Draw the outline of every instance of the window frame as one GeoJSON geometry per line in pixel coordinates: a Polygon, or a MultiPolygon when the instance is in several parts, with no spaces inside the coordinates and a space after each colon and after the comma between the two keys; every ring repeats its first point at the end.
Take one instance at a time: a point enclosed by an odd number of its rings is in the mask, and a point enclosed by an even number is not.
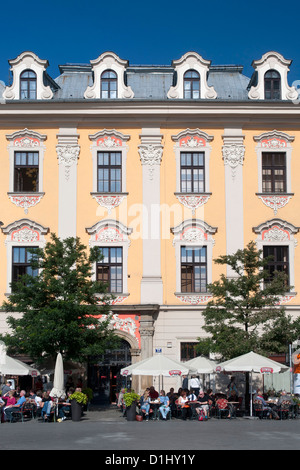
{"type": "Polygon", "coordinates": [[[106,150],[108,151],[98,150],[97,153],[97,193],[122,193],[122,151],[114,151],[106,150]],[[99,171],[101,169],[108,172],[108,179],[106,180],[103,177],[103,185],[105,185],[105,180],[108,184],[108,190],[98,188],[100,184],[99,171]],[[99,165],[99,158],[100,154],[103,154],[103,161],[106,153],[108,156],[108,160],[109,160],[108,164],[103,163],[103,165],[99,165]],[[120,157],[120,164],[116,164],[114,165],[111,163],[113,154],[120,157]],[[113,180],[112,175],[113,170],[119,170],[120,174],[120,178],[113,180]],[[121,189],[117,190],[112,190],[113,182],[115,182],[115,184],[119,183],[121,189]]]}
{"type": "Polygon", "coordinates": [[[199,72],[193,69],[189,69],[184,73],[183,78],[183,98],[186,99],[197,100],[201,98],[201,85],[200,76],[199,72]],[[186,90],[186,84],[190,84],[190,90],[186,90]],[[197,97],[193,97],[194,92],[198,92],[198,96],[197,97]],[[198,88],[199,89],[195,88],[195,87],[197,83],[198,88]],[[188,97],[187,94],[191,94],[188,97]],[[187,75],[191,75],[190,77],[187,75]]]}
{"type": "Polygon", "coordinates": [[[269,245],[263,244],[263,258],[265,259],[273,255],[274,259],[268,261],[268,265],[265,268],[266,271],[269,271],[269,278],[264,280],[265,284],[269,282],[273,279],[274,275],[274,271],[284,272],[287,276],[287,283],[289,286],[290,274],[289,245],[269,245]],[[278,255],[282,251],[286,251],[285,255],[288,261],[279,260],[278,255]],[[265,251],[273,251],[273,254],[271,253],[266,254],[265,251]],[[271,268],[273,268],[273,275],[270,271],[271,268]],[[278,270],[279,267],[283,268],[278,270]]]}
{"type": "Polygon", "coordinates": [[[271,69],[264,73],[264,98],[270,100],[281,100],[281,75],[278,71],[274,69],[271,69]],[[268,74],[276,74],[276,77],[267,77],[268,74]],[[275,84],[279,84],[278,89],[277,91],[274,87],[275,84]],[[270,89],[268,90],[267,91],[266,85],[270,85],[270,89]],[[266,97],[267,93],[270,93],[270,97],[266,97]],[[279,96],[274,96],[277,94],[279,96]]]}
{"type": "MultiPolygon", "coordinates": [[[[180,154],[180,192],[186,194],[191,194],[195,193],[200,194],[205,193],[205,151],[199,151],[198,152],[192,151],[181,151],[180,154]],[[191,186],[191,190],[189,191],[183,189],[184,182],[183,177],[183,171],[186,171],[191,170],[191,180],[190,178],[191,186]],[[202,165],[199,164],[197,165],[194,164],[194,155],[202,156],[202,165]],[[186,161],[189,155],[191,155],[191,165],[183,164],[183,157],[186,156],[186,161]],[[194,172],[197,171],[199,176],[199,171],[202,171],[202,176],[203,176],[202,180],[198,179],[198,180],[194,177],[194,172]],[[198,189],[199,189],[200,181],[203,181],[203,189],[200,191],[195,189],[196,181],[198,181],[198,189]]],[[[186,178],[186,185],[188,180],[186,178]]]]}
{"type": "Polygon", "coordinates": [[[105,69],[101,74],[100,79],[100,98],[103,99],[117,99],[118,97],[118,77],[117,73],[113,70],[109,69],[105,69]],[[112,74],[115,76],[113,77],[105,77],[104,78],[105,74],[112,74]],[[107,86],[107,90],[103,90],[103,84],[106,83],[108,87],[107,86]],[[107,92],[108,96],[106,97],[103,96],[103,92],[104,93],[107,92]],[[111,88],[113,84],[115,85],[115,89],[111,88]],[[116,96],[112,96],[110,95],[114,92],[116,96]]]}
{"type": "Polygon", "coordinates": [[[33,70],[29,69],[24,69],[20,74],[20,80],[19,78],[20,86],[20,100],[36,100],[37,98],[37,75],[33,70]],[[32,91],[30,85],[31,83],[35,83],[34,94],[33,98],[30,96],[32,91]],[[31,77],[23,77],[24,74],[27,74],[25,73],[35,75],[31,77]],[[22,93],[26,92],[28,96],[26,97],[22,97],[22,93]],[[22,87],[22,83],[23,84],[26,83],[26,87],[23,91],[22,87]]]}
{"type": "Polygon", "coordinates": [[[31,258],[33,255],[29,253],[30,248],[31,249],[36,249],[39,247],[35,245],[26,246],[22,246],[13,244],[12,249],[12,267],[11,271],[12,275],[11,274],[12,291],[13,293],[13,284],[17,282],[21,279],[19,274],[19,278],[16,278],[14,274],[15,273],[15,269],[22,266],[25,271],[21,276],[26,275],[24,274],[29,274],[34,277],[38,275],[38,271],[35,275],[33,270],[31,274],[27,272],[27,269],[30,268],[30,260],[29,258],[28,260],[29,254],[31,258]],[[22,264],[22,262],[14,262],[15,258],[14,251],[16,250],[25,250],[25,260],[22,264]]]}
{"type": "Polygon", "coordinates": [[[181,277],[181,293],[192,293],[203,294],[207,293],[207,245],[201,246],[181,245],[180,249],[181,277]],[[192,253],[192,261],[183,261],[183,250],[187,251],[186,252],[186,259],[188,255],[187,252],[190,250],[192,253]],[[203,279],[201,275],[201,268],[205,267],[205,289],[201,289],[203,279]],[[190,282],[191,290],[188,290],[187,286],[189,281],[188,277],[189,271],[191,274],[190,282]],[[199,262],[195,261],[196,256],[195,251],[199,249],[199,262]],[[203,263],[201,260],[202,256],[201,252],[204,251],[205,253],[205,260],[203,263]],[[196,287],[196,279],[198,279],[200,287],[198,290],[196,287]],[[196,268],[199,268],[199,277],[196,278],[196,268]],[[184,281],[186,281],[186,289],[184,289],[184,281]]]}
{"type": "Polygon", "coordinates": [[[273,193],[284,194],[286,193],[287,184],[286,169],[286,163],[287,159],[286,156],[286,152],[271,152],[273,151],[267,152],[263,151],[262,154],[262,193],[265,194],[273,193]],[[276,190],[276,171],[283,170],[283,176],[281,180],[279,180],[283,182],[283,191],[276,190]],[[265,189],[264,184],[268,180],[264,176],[264,171],[271,171],[271,176],[270,180],[271,184],[271,190],[269,191],[265,189]],[[275,163],[276,156],[282,156],[284,159],[284,165],[279,165],[275,163]],[[269,156],[272,160],[271,164],[264,164],[264,156],[269,156]]]}
{"type": "Polygon", "coordinates": [[[16,193],[35,193],[39,192],[39,151],[18,151],[20,150],[14,152],[14,184],[13,191],[16,193]],[[21,171],[17,171],[21,169],[21,168],[26,171],[27,170],[33,169],[37,170],[36,179],[37,177],[36,185],[36,189],[24,189],[20,187],[24,185],[24,182],[22,182],[22,178],[21,171]],[[35,163],[29,164],[29,155],[31,154],[34,162],[36,155],[38,162],[36,165],[35,163]],[[26,164],[24,166],[21,162],[22,158],[25,153],[26,164]],[[20,154],[20,163],[17,163],[17,154],[20,154]]]}
{"type": "MultiPolygon", "coordinates": [[[[97,281],[102,283],[107,284],[107,293],[116,294],[123,294],[123,246],[100,246],[101,251],[104,258],[96,263],[96,277],[97,281]],[[114,267],[118,272],[118,268],[121,268],[121,275],[116,277],[116,289],[112,288],[113,279],[112,278],[113,273],[112,273],[114,267]],[[112,261],[113,258],[112,253],[113,250],[121,250],[121,262],[116,262],[112,261]],[[102,279],[99,279],[99,271],[102,269],[107,268],[108,276],[108,280],[106,281],[102,279]],[[106,257],[102,250],[107,250],[108,254],[108,261],[105,261],[106,257]],[[117,285],[120,281],[121,285],[121,290],[118,290],[117,285]]],[[[118,254],[116,252],[116,258],[118,258],[118,254]]]]}

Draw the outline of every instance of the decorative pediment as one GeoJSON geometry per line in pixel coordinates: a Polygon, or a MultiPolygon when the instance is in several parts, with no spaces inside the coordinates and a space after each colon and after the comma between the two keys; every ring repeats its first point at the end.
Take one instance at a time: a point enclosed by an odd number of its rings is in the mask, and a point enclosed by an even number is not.
{"type": "Polygon", "coordinates": [[[202,131],[199,129],[187,129],[182,131],[176,135],[172,136],[172,140],[176,143],[176,147],[180,147],[183,150],[187,149],[191,150],[195,149],[198,150],[202,147],[205,147],[215,138],[202,131]]]}
{"type": "Polygon", "coordinates": [[[6,87],[3,93],[3,98],[7,100],[17,100],[21,99],[20,92],[20,76],[26,69],[34,73],[36,77],[36,99],[50,99],[54,96],[50,86],[45,86],[44,74],[49,64],[47,60],[41,60],[34,52],[26,51],[22,53],[15,59],[10,60],[9,62],[13,76],[13,81],[12,85],[6,87]]]}
{"type": "Polygon", "coordinates": [[[285,221],[281,219],[271,219],[271,220],[264,222],[256,227],[253,227],[253,232],[259,235],[259,239],[263,242],[270,242],[274,243],[289,242],[294,241],[296,244],[296,239],[294,239],[294,235],[299,232],[299,227],[297,227],[292,224],[285,221]]]}
{"type": "Polygon", "coordinates": [[[125,98],[129,99],[134,97],[134,94],[130,86],[125,85],[124,77],[126,69],[128,65],[128,61],[120,59],[115,53],[111,52],[105,52],[96,59],[90,61],[92,67],[94,82],[92,86],[88,86],[83,96],[87,99],[99,99],[101,96],[101,74],[107,70],[111,70],[116,73],[117,77],[117,98],[121,99],[125,98]]]}
{"type": "Polygon", "coordinates": [[[100,149],[107,150],[117,150],[121,147],[130,139],[130,135],[125,135],[120,132],[113,129],[111,130],[104,129],[94,134],[89,135],[89,139],[100,149]]]}
{"type": "Polygon", "coordinates": [[[21,219],[10,224],[5,227],[1,227],[2,232],[7,236],[6,242],[25,243],[34,243],[43,241],[43,236],[49,232],[49,228],[43,226],[29,219],[21,219]]]}
{"type": "Polygon", "coordinates": [[[87,233],[90,235],[90,245],[100,244],[107,243],[111,244],[118,243],[124,243],[122,242],[130,243],[128,236],[132,233],[133,229],[127,227],[120,222],[111,219],[107,219],[99,222],[89,228],[86,228],[87,233]]]}
{"type": "Polygon", "coordinates": [[[287,73],[288,75],[289,67],[293,61],[287,60],[279,53],[274,51],[271,51],[264,54],[261,59],[252,62],[252,66],[254,67],[256,76],[256,84],[252,86],[249,91],[248,96],[251,99],[257,99],[261,100],[265,99],[265,88],[264,79],[265,73],[271,70],[277,71],[280,76],[281,90],[281,100],[298,100],[298,92],[294,86],[290,87],[288,84],[287,73]]]}
{"type": "Polygon", "coordinates": [[[274,130],[272,131],[263,133],[259,135],[253,137],[255,141],[259,143],[263,149],[269,150],[278,149],[284,149],[290,146],[290,143],[294,141],[295,137],[280,131],[274,130]]]}
{"type": "Polygon", "coordinates": [[[202,244],[210,243],[214,244],[214,239],[213,241],[212,235],[216,233],[217,228],[209,225],[205,222],[201,220],[193,220],[187,220],[183,222],[176,227],[172,228],[171,231],[174,235],[173,246],[177,242],[182,242],[190,244],[202,244]]]}
{"type": "Polygon", "coordinates": [[[11,146],[22,149],[34,149],[40,146],[47,138],[47,136],[39,133],[35,131],[25,128],[25,129],[17,131],[11,134],[6,135],[6,139],[9,141],[11,146]]]}
{"type": "Polygon", "coordinates": [[[207,76],[209,71],[209,67],[212,62],[202,58],[198,53],[194,52],[187,52],[178,60],[172,62],[177,78],[177,82],[175,86],[171,86],[167,94],[168,98],[173,99],[179,99],[184,97],[184,74],[189,70],[194,70],[199,73],[200,79],[200,99],[214,99],[217,97],[217,93],[212,86],[208,86],[207,81],[207,76]]]}

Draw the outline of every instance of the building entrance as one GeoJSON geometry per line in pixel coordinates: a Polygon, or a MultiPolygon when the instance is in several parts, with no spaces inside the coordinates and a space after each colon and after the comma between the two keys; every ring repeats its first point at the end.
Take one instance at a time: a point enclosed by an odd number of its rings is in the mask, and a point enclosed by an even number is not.
{"type": "Polygon", "coordinates": [[[97,405],[107,405],[116,402],[117,394],[122,387],[125,386],[125,379],[121,377],[120,372],[121,369],[131,364],[130,344],[126,341],[122,339],[119,348],[114,350],[107,350],[103,356],[94,356],[89,359],[88,370],[88,385],[93,391],[93,399],[91,403],[97,405]]]}

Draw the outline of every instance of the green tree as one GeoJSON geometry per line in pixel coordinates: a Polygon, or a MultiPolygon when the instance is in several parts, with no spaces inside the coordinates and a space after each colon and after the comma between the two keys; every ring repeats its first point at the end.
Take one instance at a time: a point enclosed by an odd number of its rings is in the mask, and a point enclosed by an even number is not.
{"type": "Polygon", "coordinates": [[[205,338],[200,338],[197,347],[198,352],[206,355],[210,352],[219,353],[224,360],[232,358],[248,352],[252,350],[263,355],[286,352],[288,343],[296,339],[299,333],[299,325],[287,315],[284,307],[279,305],[280,297],[291,289],[287,284],[287,276],[282,272],[276,272],[271,278],[267,268],[270,258],[264,260],[261,250],[257,250],[256,245],[252,240],[244,250],[239,250],[233,255],[220,256],[215,262],[220,265],[230,266],[233,277],[227,277],[223,273],[219,279],[208,286],[208,290],[213,296],[203,313],[205,322],[204,329],[209,335],[205,338]]]}
{"type": "Polygon", "coordinates": [[[55,358],[58,352],[62,353],[65,359],[82,360],[88,356],[102,354],[106,349],[115,347],[117,343],[117,338],[109,327],[109,302],[112,296],[106,295],[106,285],[92,280],[92,267],[94,262],[101,259],[101,249],[92,247],[88,255],[86,246],[81,243],[79,238],[68,238],[61,241],[55,234],[51,234],[51,239],[46,245],[44,249],[36,248],[31,250],[31,266],[36,276],[27,274],[21,277],[19,281],[12,285],[12,292],[7,301],[3,303],[3,308],[7,314],[7,321],[10,331],[0,337],[7,346],[10,354],[25,353],[38,362],[43,358],[50,357],[55,358]],[[12,313],[22,313],[22,315],[12,315],[12,313]]]}

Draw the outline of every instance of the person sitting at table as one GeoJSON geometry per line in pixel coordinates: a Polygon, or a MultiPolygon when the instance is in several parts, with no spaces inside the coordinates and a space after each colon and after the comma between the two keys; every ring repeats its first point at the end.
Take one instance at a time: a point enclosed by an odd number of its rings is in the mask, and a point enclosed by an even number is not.
{"type": "Polygon", "coordinates": [[[201,389],[199,393],[199,395],[197,399],[199,406],[196,407],[196,411],[199,416],[199,420],[201,416],[201,411],[203,411],[204,415],[204,419],[206,420],[208,419],[209,403],[209,397],[206,393],[205,394],[203,389],[201,389]]]}
{"type": "Polygon", "coordinates": [[[161,405],[159,408],[159,410],[162,416],[163,420],[166,420],[167,414],[169,413],[170,409],[169,403],[170,405],[169,399],[166,395],[164,390],[161,390],[160,394],[158,399],[161,404],[161,405]]]}
{"type": "Polygon", "coordinates": [[[238,404],[239,400],[238,396],[235,390],[233,388],[228,398],[228,405],[229,409],[228,418],[230,418],[236,414],[236,405],[238,404]]]}
{"type": "Polygon", "coordinates": [[[188,404],[188,398],[186,390],[181,391],[181,395],[178,399],[177,403],[180,407],[182,412],[182,419],[185,420],[188,418],[186,417],[190,417],[190,407],[188,404]]]}
{"type": "Polygon", "coordinates": [[[151,400],[155,400],[158,399],[159,395],[157,391],[156,391],[154,386],[151,386],[149,390],[149,395],[151,399],[151,400]]]}
{"type": "Polygon", "coordinates": [[[278,414],[275,409],[275,408],[270,407],[265,400],[260,390],[258,389],[254,398],[255,400],[260,402],[262,403],[263,411],[266,411],[267,413],[267,417],[271,417],[270,416],[274,419],[278,420],[279,418],[278,414]]]}
{"type": "Polygon", "coordinates": [[[20,393],[20,397],[17,402],[13,405],[6,406],[5,412],[5,416],[7,421],[13,421],[12,418],[12,413],[15,411],[19,411],[19,410],[26,401],[26,394],[25,390],[21,390],[20,393]]]}
{"type": "Polygon", "coordinates": [[[144,392],[144,393],[141,397],[140,401],[141,407],[141,411],[146,413],[145,414],[146,421],[149,421],[149,417],[150,403],[151,400],[149,392],[149,388],[147,388],[144,392]]]}

